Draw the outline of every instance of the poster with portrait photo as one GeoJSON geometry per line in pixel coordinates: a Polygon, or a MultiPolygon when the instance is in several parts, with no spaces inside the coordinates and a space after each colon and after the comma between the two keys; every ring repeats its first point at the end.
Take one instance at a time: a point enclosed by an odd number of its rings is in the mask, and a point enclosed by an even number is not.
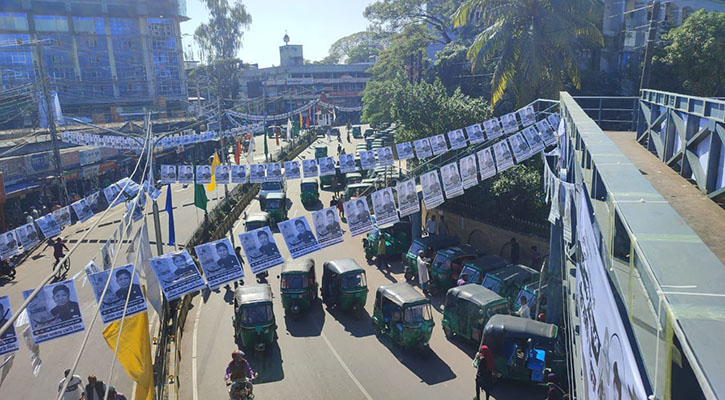
{"type": "Polygon", "coordinates": [[[534,124],[536,121],[533,105],[529,105],[518,110],[517,109],[517,114],[518,114],[523,126],[526,127],[534,124]]]}
{"type": "Polygon", "coordinates": [[[471,155],[464,157],[459,160],[459,167],[462,183],[463,189],[467,189],[476,185],[479,183],[478,178],[478,171],[476,167],[476,154],[471,154],[471,155]]]}
{"type": "MultiPolygon", "coordinates": [[[[13,324],[0,336],[0,355],[1,355],[19,350],[19,342],[13,324]]],[[[4,326],[12,316],[12,312],[8,296],[0,296],[0,327],[4,326]]]]}
{"type": "Polygon", "coordinates": [[[484,142],[486,139],[481,124],[476,124],[465,127],[465,131],[468,136],[468,140],[470,144],[475,144],[484,142]]]}
{"type": "Polygon", "coordinates": [[[433,154],[429,138],[423,138],[414,141],[415,152],[418,159],[422,159],[424,158],[431,157],[433,154]]]}
{"type": "Polygon", "coordinates": [[[23,248],[27,251],[36,244],[40,242],[40,238],[37,231],[36,232],[35,224],[31,222],[20,226],[14,230],[15,234],[23,248]]]}
{"type": "Polygon", "coordinates": [[[496,174],[496,167],[493,156],[493,146],[490,146],[478,151],[476,155],[478,159],[480,178],[482,181],[496,174]]]}
{"type": "Polygon", "coordinates": [[[113,207],[124,202],[125,200],[125,196],[121,195],[121,190],[119,186],[115,183],[103,189],[103,192],[109,206],[109,207],[113,207]]]}
{"type": "Polygon", "coordinates": [[[282,164],[279,162],[269,163],[265,164],[266,174],[265,181],[272,181],[277,182],[282,181],[282,164]]]}
{"type": "Polygon", "coordinates": [[[191,165],[178,165],[178,182],[186,184],[194,183],[194,167],[191,165]]]}
{"type": "Polygon", "coordinates": [[[103,270],[108,270],[112,268],[114,251],[113,244],[115,240],[115,235],[113,240],[109,240],[103,245],[101,249],[102,261],[103,270]]]}
{"type": "Polygon", "coordinates": [[[499,137],[503,135],[503,131],[500,120],[497,118],[493,118],[484,122],[483,124],[487,139],[492,140],[499,137]]]}
{"type": "Polygon", "coordinates": [[[238,183],[242,184],[247,182],[247,172],[246,165],[231,165],[231,183],[238,183]]]}
{"type": "Polygon", "coordinates": [[[91,218],[94,214],[89,205],[85,197],[71,204],[72,208],[80,222],[84,222],[91,218]]]}
{"type": "Polygon", "coordinates": [[[374,214],[375,212],[376,223],[379,227],[398,222],[399,218],[394,199],[392,188],[389,187],[372,193],[372,199],[374,214]]]}
{"type": "Polygon", "coordinates": [[[284,175],[286,180],[297,179],[301,178],[300,164],[299,161],[286,161],[284,164],[284,175]]]}
{"type": "Polygon", "coordinates": [[[50,213],[36,220],[35,221],[42,233],[45,238],[50,238],[57,235],[61,233],[61,229],[53,213],[50,213]]]}
{"type": "Polygon", "coordinates": [[[557,113],[552,113],[546,118],[550,125],[554,127],[558,127],[560,120],[560,115],[557,113]]]}
{"type": "Polygon", "coordinates": [[[463,191],[462,181],[458,169],[458,163],[454,161],[454,162],[444,165],[440,170],[443,182],[443,185],[445,196],[448,199],[462,195],[463,191]]]}
{"type": "Polygon", "coordinates": [[[400,143],[396,144],[396,148],[397,156],[398,160],[403,160],[410,159],[414,157],[413,148],[411,142],[400,143]]]}
{"type": "Polygon", "coordinates": [[[344,241],[343,233],[337,210],[335,206],[313,212],[313,221],[318,242],[321,248],[325,248],[344,241]]]}
{"type": "Polygon", "coordinates": [[[140,185],[127,177],[121,179],[116,183],[121,189],[127,197],[135,197],[141,189],[140,185]]]}
{"type": "Polygon", "coordinates": [[[343,203],[344,210],[351,236],[357,236],[368,232],[373,229],[373,225],[367,201],[367,196],[362,196],[343,203]]]}
{"type": "Polygon", "coordinates": [[[154,257],[149,259],[149,263],[162,288],[163,293],[167,300],[172,300],[178,298],[187,293],[194,292],[206,286],[206,285],[194,261],[186,250],[179,251],[165,254],[159,257],[154,257]]]}
{"type": "Polygon", "coordinates": [[[167,184],[176,183],[177,177],[176,165],[161,165],[160,174],[160,180],[162,184],[167,184]]]}
{"type": "Polygon", "coordinates": [[[467,146],[466,139],[462,128],[448,132],[447,134],[451,145],[451,149],[455,149],[454,150],[463,148],[467,146]]]}
{"type": "Polygon", "coordinates": [[[377,160],[378,166],[386,166],[393,165],[394,161],[392,146],[389,146],[376,149],[377,160]]]}
{"type": "Polygon", "coordinates": [[[262,164],[251,164],[250,167],[250,173],[249,175],[251,183],[260,183],[264,182],[266,177],[265,170],[265,166],[262,164]]]}
{"type": "Polygon", "coordinates": [[[507,138],[513,152],[513,154],[517,163],[520,163],[529,158],[532,154],[531,150],[529,146],[526,142],[521,132],[519,132],[513,135],[512,135],[507,138]]]}
{"type": "Polygon", "coordinates": [[[86,197],[86,201],[90,206],[92,211],[96,214],[102,212],[105,208],[106,204],[101,198],[101,192],[97,191],[92,193],[86,197]]]}
{"type": "Polygon", "coordinates": [[[354,156],[353,154],[341,154],[338,158],[341,173],[346,173],[355,172],[357,169],[354,156]]]}
{"type": "Polygon", "coordinates": [[[211,179],[212,175],[211,166],[209,165],[196,165],[196,184],[207,184],[211,183],[211,179]]]}
{"type": "Polygon", "coordinates": [[[543,140],[536,129],[532,126],[526,128],[521,132],[523,136],[528,144],[530,148],[529,156],[532,156],[544,150],[545,146],[543,140]]]}
{"type": "Polygon", "coordinates": [[[54,211],[53,210],[53,215],[60,228],[71,225],[71,221],[70,206],[66,206],[54,211]]]}
{"type": "Polygon", "coordinates": [[[276,244],[269,226],[265,226],[248,232],[239,234],[239,239],[252,272],[254,275],[258,274],[283,263],[283,259],[276,244]]]}
{"type": "Polygon", "coordinates": [[[429,138],[430,139],[431,147],[433,155],[439,155],[444,153],[448,151],[448,145],[445,138],[445,134],[438,134],[440,135],[435,135],[429,138]]]}
{"type": "Polygon", "coordinates": [[[321,249],[321,247],[311,230],[309,224],[304,216],[299,217],[284,221],[278,223],[279,229],[293,259],[313,252],[321,249]]]}
{"type": "Polygon", "coordinates": [[[227,165],[220,165],[215,167],[214,172],[215,184],[228,184],[230,181],[230,167],[227,165]]]}
{"type": "Polygon", "coordinates": [[[119,320],[123,317],[124,309],[126,306],[126,300],[128,297],[128,301],[125,315],[128,316],[147,310],[147,304],[139,282],[138,274],[134,274],[134,269],[133,265],[130,264],[118,267],[113,270],[106,270],[87,275],[89,280],[98,304],[103,323],[108,323],[119,320]],[[104,288],[108,282],[108,288],[105,295],[101,300],[104,288]]]}
{"type": "Polygon", "coordinates": [[[399,181],[396,186],[399,216],[403,217],[420,211],[420,204],[416,187],[415,178],[404,181],[399,181]]]}
{"type": "Polygon", "coordinates": [[[304,178],[308,178],[317,177],[318,175],[318,167],[316,159],[311,159],[307,160],[307,159],[302,161],[303,170],[304,178]]]}
{"type": "MultiPolygon", "coordinates": [[[[28,305],[27,310],[31,328],[31,333],[34,343],[37,344],[85,330],[78,299],[73,280],[69,280],[47,285],[41,289],[28,305]]],[[[34,289],[23,291],[23,298],[27,299],[34,289]]]]}
{"type": "Polygon", "coordinates": [[[238,259],[228,237],[219,240],[195,246],[195,253],[206,279],[209,288],[213,290],[229,282],[240,280],[244,277],[244,272],[241,263],[238,259]]]}
{"type": "Polygon", "coordinates": [[[516,118],[516,112],[511,112],[513,113],[506,114],[500,117],[502,123],[503,129],[504,134],[510,134],[518,131],[519,125],[518,127],[518,122],[516,118]]]}
{"type": "Polygon", "coordinates": [[[535,126],[542,138],[546,146],[551,146],[556,145],[557,141],[556,133],[553,127],[548,120],[544,119],[537,122],[535,126]]]}
{"type": "Polygon", "coordinates": [[[360,157],[361,167],[365,170],[374,169],[376,166],[376,158],[372,150],[367,150],[359,153],[360,157]]]}
{"type": "Polygon", "coordinates": [[[335,167],[335,161],[333,157],[323,157],[318,159],[320,176],[327,176],[336,174],[335,167]]]}
{"type": "Polygon", "coordinates": [[[440,184],[437,169],[421,175],[421,183],[423,198],[426,208],[431,209],[436,207],[443,203],[444,201],[443,193],[440,184]]]}
{"type": "Polygon", "coordinates": [[[513,157],[509,148],[507,140],[504,140],[494,144],[493,148],[495,157],[497,173],[501,173],[514,165],[513,157]]]}

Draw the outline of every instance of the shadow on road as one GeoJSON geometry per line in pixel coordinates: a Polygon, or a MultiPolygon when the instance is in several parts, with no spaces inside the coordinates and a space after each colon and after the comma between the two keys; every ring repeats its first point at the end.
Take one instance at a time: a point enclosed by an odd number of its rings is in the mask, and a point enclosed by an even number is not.
{"type": "Polygon", "coordinates": [[[10,284],[15,285],[16,283],[16,281],[12,278],[5,276],[1,277],[0,278],[0,287],[4,287],[5,285],[10,284]]]}
{"type": "Polygon", "coordinates": [[[303,206],[306,211],[317,211],[322,209],[323,207],[323,203],[319,200],[313,204],[306,204],[302,203],[303,206]]]}
{"type": "Polygon", "coordinates": [[[424,352],[413,350],[407,350],[394,344],[388,336],[378,336],[378,340],[405,366],[425,383],[429,385],[433,385],[455,379],[456,375],[446,362],[441,359],[432,349],[424,352]]]}
{"type": "Polygon", "coordinates": [[[374,335],[375,331],[373,326],[371,317],[365,309],[363,309],[361,318],[356,319],[352,310],[343,310],[337,307],[333,308],[327,307],[327,312],[337,321],[342,325],[344,329],[354,337],[364,337],[374,335]]]}
{"type": "Polygon", "coordinates": [[[285,323],[287,330],[292,337],[306,337],[319,336],[324,325],[325,313],[320,300],[315,300],[311,305],[310,309],[297,316],[285,315],[285,323]]]}
{"type": "Polygon", "coordinates": [[[465,339],[454,335],[454,336],[448,339],[447,340],[456,347],[471,358],[471,363],[474,358],[478,348],[478,344],[471,341],[465,340],[465,339]]]}
{"type": "Polygon", "coordinates": [[[252,369],[260,374],[254,384],[260,384],[280,381],[284,379],[283,361],[281,355],[281,349],[276,341],[268,347],[264,353],[249,357],[252,369]]]}
{"type": "MultiPolygon", "coordinates": [[[[504,380],[495,382],[490,394],[497,400],[508,400],[531,399],[538,399],[545,398],[546,394],[546,388],[533,385],[510,380],[504,380]]],[[[482,392],[481,398],[485,398],[482,392]]]]}

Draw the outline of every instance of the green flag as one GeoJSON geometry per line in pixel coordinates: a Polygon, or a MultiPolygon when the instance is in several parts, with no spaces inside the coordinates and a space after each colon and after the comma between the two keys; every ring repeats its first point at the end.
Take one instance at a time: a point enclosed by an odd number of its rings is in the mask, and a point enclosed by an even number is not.
{"type": "Polygon", "coordinates": [[[194,205],[199,208],[207,212],[207,205],[208,201],[204,187],[202,184],[196,184],[196,167],[193,163],[194,175],[194,205]]]}

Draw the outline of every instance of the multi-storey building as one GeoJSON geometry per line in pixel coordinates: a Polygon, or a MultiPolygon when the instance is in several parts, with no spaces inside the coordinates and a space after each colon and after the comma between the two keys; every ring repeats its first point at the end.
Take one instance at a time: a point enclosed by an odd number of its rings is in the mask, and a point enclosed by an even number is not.
{"type": "Polygon", "coordinates": [[[186,90],[179,22],[187,20],[185,0],[0,0],[0,91],[30,84],[38,90],[39,68],[38,59],[42,55],[51,89],[57,91],[63,111],[70,114],[89,117],[98,122],[122,121],[127,116],[140,113],[144,107],[172,115],[186,108],[186,90]]]}

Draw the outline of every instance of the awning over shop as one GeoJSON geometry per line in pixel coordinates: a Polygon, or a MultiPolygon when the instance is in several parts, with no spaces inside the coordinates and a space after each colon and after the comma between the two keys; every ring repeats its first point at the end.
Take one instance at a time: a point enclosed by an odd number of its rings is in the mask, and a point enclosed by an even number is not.
{"type": "Polygon", "coordinates": [[[6,194],[8,198],[22,194],[22,193],[32,191],[40,188],[42,185],[32,182],[24,182],[16,184],[5,186],[6,194]]]}

